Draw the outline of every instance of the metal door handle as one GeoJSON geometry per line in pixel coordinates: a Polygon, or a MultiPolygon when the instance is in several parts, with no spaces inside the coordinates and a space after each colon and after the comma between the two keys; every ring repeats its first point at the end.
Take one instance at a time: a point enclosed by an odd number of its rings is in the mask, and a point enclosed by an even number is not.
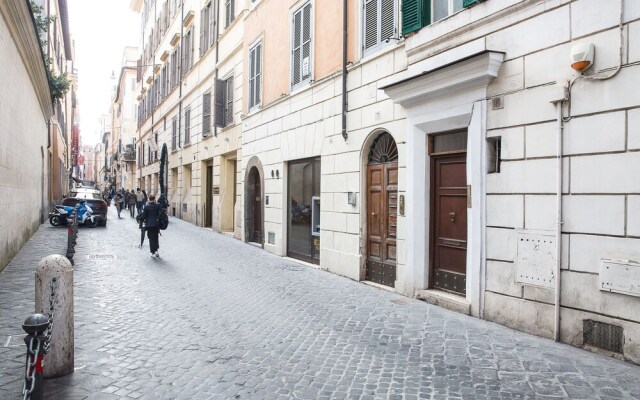
{"type": "Polygon", "coordinates": [[[450,220],[451,222],[455,222],[456,220],[456,213],[452,211],[452,212],[449,213],[450,220]]]}
{"type": "Polygon", "coordinates": [[[374,212],[372,212],[371,215],[373,216],[378,215],[374,212]]]}

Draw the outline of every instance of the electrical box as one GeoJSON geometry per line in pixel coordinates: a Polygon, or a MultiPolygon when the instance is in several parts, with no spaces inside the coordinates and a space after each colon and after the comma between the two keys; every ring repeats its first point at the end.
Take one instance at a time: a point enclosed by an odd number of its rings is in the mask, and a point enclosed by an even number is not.
{"type": "Polygon", "coordinates": [[[602,259],[601,262],[599,277],[599,286],[600,290],[605,291],[620,293],[633,296],[640,296],[640,263],[627,260],[614,260],[602,259]]]}
{"type": "Polygon", "coordinates": [[[551,232],[543,232],[519,231],[516,236],[517,244],[516,275],[516,283],[526,285],[548,288],[555,288],[556,251],[556,240],[555,233],[551,232]]]}
{"type": "Polygon", "coordinates": [[[311,234],[314,236],[320,236],[320,196],[312,196],[311,213],[311,234]]]}

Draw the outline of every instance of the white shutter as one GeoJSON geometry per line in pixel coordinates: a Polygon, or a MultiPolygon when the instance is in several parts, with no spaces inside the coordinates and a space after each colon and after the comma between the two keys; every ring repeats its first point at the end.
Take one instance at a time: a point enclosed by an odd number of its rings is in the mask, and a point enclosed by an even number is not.
{"type": "Polygon", "coordinates": [[[396,0],[380,0],[380,42],[386,41],[388,38],[394,37],[395,31],[395,14],[396,16],[395,7],[396,0]]]}
{"type": "Polygon", "coordinates": [[[301,80],[301,44],[302,18],[302,14],[301,10],[294,14],[293,27],[293,35],[292,58],[292,85],[297,85],[301,80]]]}
{"type": "Polygon", "coordinates": [[[363,19],[364,31],[363,48],[365,51],[377,45],[378,43],[378,4],[379,0],[365,0],[364,7],[364,17],[363,19]]]}

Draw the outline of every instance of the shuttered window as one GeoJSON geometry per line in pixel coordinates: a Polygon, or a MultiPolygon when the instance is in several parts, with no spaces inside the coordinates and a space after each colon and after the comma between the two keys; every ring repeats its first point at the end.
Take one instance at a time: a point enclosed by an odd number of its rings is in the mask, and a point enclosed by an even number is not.
{"type": "Polygon", "coordinates": [[[203,103],[202,118],[202,135],[205,136],[209,135],[211,131],[211,94],[212,93],[208,92],[203,95],[203,100],[202,105],[203,103]]]}
{"type": "Polygon", "coordinates": [[[216,25],[215,18],[214,9],[212,5],[213,1],[207,5],[208,13],[208,32],[209,36],[208,41],[208,45],[209,47],[213,45],[216,39],[216,25]]]}
{"type": "Polygon", "coordinates": [[[293,15],[292,40],[292,88],[304,83],[310,79],[312,67],[311,46],[311,35],[312,31],[311,22],[311,3],[308,2],[297,10],[293,15]]]}
{"type": "Polygon", "coordinates": [[[387,43],[389,39],[396,36],[397,19],[396,0],[363,0],[363,54],[369,54],[377,50],[383,45],[387,43]]]}
{"type": "Polygon", "coordinates": [[[199,54],[201,58],[206,51],[207,47],[208,31],[207,33],[208,25],[208,8],[206,7],[201,10],[200,17],[200,24],[199,47],[199,54]]]}
{"type": "Polygon", "coordinates": [[[261,100],[261,52],[262,46],[260,42],[250,49],[249,62],[249,110],[260,104],[261,100]]]}
{"type": "Polygon", "coordinates": [[[225,127],[233,122],[233,94],[234,90],[233,81],[233,76],[231,76],[225,80],[216,79],[215,90],[215,106],[214,113],[215,125],[218,127],[225,127]]]}
{"type": "Polygon", "coordinates": [[[174,117],[172,121],[172,150],[176,150],[177,148],[177,118],[174,117]]]}
{"type": "Polygon", "coordinates": [[[402,31],[403,35],[416,31],[425,26],[431,23],[447,17],[467,7],[479,2],[481,0],[402,0],[402,31]]]}
{"type": "Polygon", "coordinates": [[[185,129],[184,144],[190,144],[190,136],[191,134],[190,129],[191,119],[190,112],[190,108],[185,109],[184,118],[184,123],[185,129]]]}
{"type": "Polygon", "coordinates": [[[225,28],[229,26],[234,19],[235,10],[234,9],[234,5],[235,1],[233,0],[225,0],[225,12],[226,17],[225,22],[225,28]]]}

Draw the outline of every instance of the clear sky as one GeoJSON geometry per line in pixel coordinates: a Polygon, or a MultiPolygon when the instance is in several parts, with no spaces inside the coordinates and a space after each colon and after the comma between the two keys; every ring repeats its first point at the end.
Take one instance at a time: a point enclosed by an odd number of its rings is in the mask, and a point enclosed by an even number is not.
{"type": "Polygon", "coordinates": [[[101,141],[103,131],[102,120],[103,116],[108,113],[115,79],[111,79],[112,71],[115,72],[116,80],[119,75],[125,46],[137,46],[140,38],[140,26],[138,14],[130,10],[131,0],[68,0],[69,25],[72,38],[75,42],[75,66],[78,71],[78,93],[81,140],[83,144],[95,144],[101,141]]]}

